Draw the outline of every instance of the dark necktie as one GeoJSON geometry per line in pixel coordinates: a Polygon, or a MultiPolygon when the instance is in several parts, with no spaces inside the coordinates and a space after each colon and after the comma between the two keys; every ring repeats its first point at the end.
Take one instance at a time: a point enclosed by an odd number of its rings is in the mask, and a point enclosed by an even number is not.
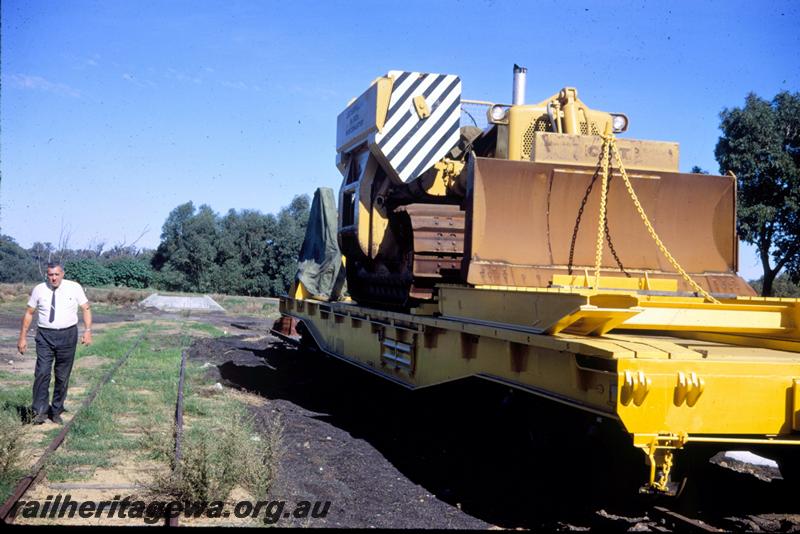
{"type": "Polygon", "coordinates": [[[55,306],[56,302],[55,293],[55,289],[54,287],[53,291],[51,303],[51,308],[49,318],[49,322],[51,323],[54,321],[55,317],[55,306]]]}

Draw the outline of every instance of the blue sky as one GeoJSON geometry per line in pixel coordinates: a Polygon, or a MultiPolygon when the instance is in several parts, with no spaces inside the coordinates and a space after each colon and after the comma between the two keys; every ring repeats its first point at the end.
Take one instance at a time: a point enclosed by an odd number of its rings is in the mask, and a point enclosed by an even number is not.
{"type": "MultiPolygon", "coordinates": [[[[725,107],[741,106],[749,90],[769,99],[781,90],[800,91],[800,2],[525,2],[483,1],[324,2],[113,0],[99,2],[2,0],[0,124],[0,231],[28,247],[35,241],[57,242],[64,228],[74,248],[103,240],[109,245],[132,240],[148,229],[137,245],[156,247],[164,219],[174,207],[189,200],[223,213],[232,208],[275,212],[297,194],[312,193],[317,186],[339,187],[334,145],[337,114],[375,78],[393,69],[460,74],[465,98],[509,102],[514,62],[529,67],[528,101],[540,100],[569,85],[578,87],[582,99],[592,108],[625,112],[632,119],[627,137],[680,142],[682,171],[696,165],[717,172],[713,151],[719,135],[718,114],[725,107]]],[[[740,269],[745,278],[762,274],[753,254],[744,247],[740,269]]]]}

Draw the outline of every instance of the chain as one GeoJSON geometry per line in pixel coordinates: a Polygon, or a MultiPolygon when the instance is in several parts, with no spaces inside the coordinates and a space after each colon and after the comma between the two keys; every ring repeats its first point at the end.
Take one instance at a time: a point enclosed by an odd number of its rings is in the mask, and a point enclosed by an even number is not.
{"type": "Polygon", "coordinates": [[[599,174],[600,168],[599,166],[593,175],[590,183],[586,190],[578,211],[571,241],[568,264],[568,274],[572,276],[573,270],[573,264],[574,252],[578,231],[587,201],[599,174]]]}
{"type": "MultiPolygon", "coordinates": [[[[696,292],[712,303],[719,304],[717,300],[695,282],[671,254],[667,249],[656,232],[643,209],[622,163],[621,157],[613,134],[609,133],[603,136],[604,142],[604,151],[603,159],[604,170],[604,186],[607,179],[607,158],[609,147],[612,151],[627,190],[650,236],[673,267],[692,288],[696,292]]],[[[596,285],[599,280],[599,263],[602,258],[602,239],[598,238],[598,249],[596,255],[596,265],[595,269],[596,285]]],[[[601,197],[600,226],[605,221],[605,199],[601,197]]],[[[598,227],[598,234],[600,237],[601,231],[598,227]]]]}
{"type": "MultiPolygon", "coordinates": [[[[607,213],[605,221],[605,232],[606,240],[608,244],[610,250],[620,270],[624,273],[626,277],[630,278],[631,274],[627,272],[618,255],[613,244],[610,232],[609,225],[609,219],[607,213]]],[[[613,165],[609,164],[609,176],[608,180],[609,188],[613,177],[613,165]]],[[[608,202],[607,200],[607,210],[608,208],[608,202]]]]}
{"type": "Polygon", "coordinates": [[[600,278],[600,272],[602,261],[604,233],[606,222],[607,198],[609,162],[609,151],[612,138],[604,136],[603,151],[601,166],[601,188],[599,217],[597,233],[595,261],[595,276],[594,289],[599,288],[600,278]]]}
{"type": "Polygon", "coordinates": [[[668,487],[669,483],[670,473],[673,462],[673,454],[671,450],[666,450],[664,458],[664,462],[659,480],[654,483],[655,488],[659,490],[664,492],[668,491],[668,487]]]}
{"type": "MultiPolygon", "coordinates": [[[[573,275],[573,264],[575,247],[578,233],[582,218],[588,199],[599,176],[601,165],[598,165],[585,192],[579,207],[571,240],[570,247],[568,265],[568,274],[573,275]]],[[[608,217],[606,217],[604,228],[606,238],[611,252],[619,268],[628,277],[632,276],[625,269],[614,247],[610,232],[608,221],[608,217]]],[[[609,177],[608,181],[609,187],[613,176],[613,167],[609,162],[609,177]]]]}

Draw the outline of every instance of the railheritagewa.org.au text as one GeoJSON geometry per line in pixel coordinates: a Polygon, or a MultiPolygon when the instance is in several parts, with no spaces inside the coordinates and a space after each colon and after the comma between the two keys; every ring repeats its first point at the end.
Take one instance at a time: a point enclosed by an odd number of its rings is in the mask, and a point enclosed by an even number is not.
{"type": "Polygon", "coordinates": [[[327,517],[331,501],[301,501],[291,504],[281,500],[263,501],[238,501],[233,503],[177,500],[172,501],[162,500],[145,501],[129,496],[123,497],[116,495],[112,500],[98,501],[74,501],[69,494],[48,495],[44,501],[38,500],[18,501],[9,513],[14,517],[51,519],[68,518],[79,518],[83,519],[100,518],[138,519],[150,525],[171,518],[248,518],[259,519],[268,524],[275,524],[282,520],[299,519],[314,519],[327,517]]]}

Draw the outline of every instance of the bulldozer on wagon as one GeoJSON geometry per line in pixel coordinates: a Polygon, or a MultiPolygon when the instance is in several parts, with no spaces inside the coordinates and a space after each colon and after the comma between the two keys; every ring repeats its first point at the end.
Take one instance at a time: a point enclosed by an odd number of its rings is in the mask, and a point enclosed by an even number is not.
{"type": "Polygon", "coordinates": [[[364,93],[351,101],[337,119],[337,166],[343,177],[336,210],[331,191],[316,194],[296,283],[282,300],[276,333],[291,339],[295,329],[323,352],[413,390],[473,376],[493,381],[619,422],[650,467],[646,489],[669,493],[674,452],[696,443],[717,446],[744,445],[779,460],[783,474],[796,476],[800,462],[800,300],[759,297],[737,273],[736,177],[680,173],[678,143],[617,138],[630,127],[626,114],[592,110],[570,86],[535,104],[525,103],[525,69],[515,65],[511,104],[462,99],[459,76],[394,70],[375,80],[364,93]],[[464,106],[484,107],[487,125],[481,128],[464,106]],[[342,298],[344,280],[350,297],[342,298]]]}

